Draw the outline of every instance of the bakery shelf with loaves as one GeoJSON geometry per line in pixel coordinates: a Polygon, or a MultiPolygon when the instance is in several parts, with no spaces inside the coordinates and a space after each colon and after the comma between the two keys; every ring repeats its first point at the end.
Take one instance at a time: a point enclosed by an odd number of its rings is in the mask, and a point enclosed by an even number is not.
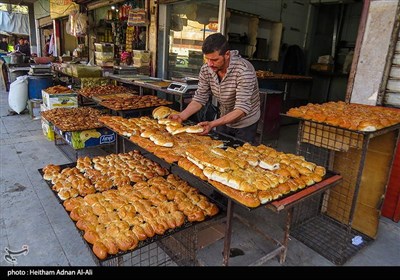
{"type": "Polygon", "coordinates": [[[326,169],[311,162],[305,161],[304,157],[291,154],[286,154],[264,145],[253,146],[248,143],[242,143],[238,146],[238,141],[229,141],[221,135],[215,134],[208,136],[203,136],[196,134],[195,125],[186,126],[167,118],[174,110],[162,106],[153,110],[153,119],[146,117],[126,119],[119,117],[107,116],[100,119],[108,127],[129,138],[130,141],[149,152],[171,164],[176,164],[211,184],[220,191],[247,207],[256,207],[290,194],[321,181],[326,173],[326,169]],[[225,147],[231,144],[236,147],[225,147]]]}
{"type": "MultiPolygon", "coordinates": [[[[129,253],[131,262],[141,251],[133,253],[135,249],[151,250],[150,244],[157,241],[157,246],[169,256],[173,255],[182,256],[182,252],[178,254],[174,251],[178,245],[168,248],[168,242],[176,242],[177,238],[171,241],[161,241],[164,237],[173,235],[177,232],[196,225],[196,223],[208,220],[219,213],[218,207],[196,189],[172,174],[168,175],[168,171],[141,155],[136,150],[123,154],[113,154],[102,157],[88,158],[79,158],[75,167],[69,166],[65,168],[52,164],[45,166],[41,171],[44,179],[52,183],[52,189],[63,202],[64,206],[70,217],[76,224],[99,262],[108,261],[112,259],[129,253]]],[[[198,241],[191,238],[188,242],[198,241]]]]}
{"type": "Polygon", "coordinates": [[[379,227],[380,209],[386,190],[386,186],[400,132],[399,110],[388,108],[368,106],[364,105],[339,103],[332,103],[326,105],[322,104],[318,109],[320,118],[315,119],[315,114],[317,110],[305,111],[299,108],[291,112],[303,111],[305,115],[300,118],[297,143],[297,154],[308,160],[342,175],[342,181],[331,189],[312,200],[297,205],[294,211],[295,215],[292,221],[292,235],[331,261],[336,264],[343,264],[371,241],[377,237],[379,227]],[[351,239],[355,236],[361,236],[363,242],[357,246],[353,245],[351,239]],[[326,112],[336,112],[331,116],[326,112]],[[331,122],[336,119],[336,123],[331,122]]]}
{"type": "Polygon", "coordinates": [[[335,127],[339,127],[348,130],[362,132],[369,132],[378,130],[392,126],[400,123],[400,110],[392,108],[352,103],[347,103],[340,101],[336,102],[329,102],[321,104],[312,104],[310,103],[304,106],[292,108],[287,112],[287,116],[299,118],[328,125],[335,127]]]}
{"type": "Polygon", "coordinates": [[[75,164],[69,164],[65,166],[60,166],[52,164],[48,164],[42,169],[43,179],[47,181],[54,192],[61,201],[78,196],[84,196],[98,192],[133,184],[139,182],[146,181],[157,176],[166,176],[170,172],[158,164],[146,158],[137,151],[131,151],[127,153],[111,154],[106,156],[88,157],[80,157],[75,164]]]}

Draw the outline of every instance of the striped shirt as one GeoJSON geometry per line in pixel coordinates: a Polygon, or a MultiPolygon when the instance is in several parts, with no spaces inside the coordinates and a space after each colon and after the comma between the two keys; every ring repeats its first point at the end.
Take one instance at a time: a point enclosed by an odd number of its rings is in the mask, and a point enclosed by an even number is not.
{"type": "Polygon", "coordinates": [[[232,123],[226,125],[233,128],[241,128],[249,126],[258,121],[260,117],[260,97],[257,78],[254,67],[251,63],[240,56],[237,50],[230,50],[230,62],[226,74],[220,82],[217,73],[213,72],[206,63],[200,68],[198,88],[195,93],[193,99],[203,105],[207,103],[210,93],[216,97],[221,116],[225,115],[235,109],[240,109],[246,115],[232,123]]]}

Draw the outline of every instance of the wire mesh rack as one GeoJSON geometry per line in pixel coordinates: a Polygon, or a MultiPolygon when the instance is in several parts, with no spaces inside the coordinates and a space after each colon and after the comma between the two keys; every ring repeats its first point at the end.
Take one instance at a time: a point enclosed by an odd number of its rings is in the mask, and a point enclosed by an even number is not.
{"type": "Polygon", "coordinates": [[[109,258],[103,261],[95,259],[99,266],[194,266],[198,265],[196,256],[197,252],[197,231],[198,226],[194,225],[185,229],[163,238],[157,241],[148,244],[128,253],[109,258]]]}
{"type": "Polygon", "coordinates": [[[399,125],[394,126],[371,132],[361,132],[349,130],[324,124],[301,120],[299,125],[297,145],[297,154],[304,156],[308,160],[340,174],[343,179],[340,183],[318,196],[314,196],[297,205],[294,209],[291,227],[291,235],[335,264],[342,265],[363,248],[376,238],[379,223],[380,209],[391,164],[399,135],[399,125]]]}

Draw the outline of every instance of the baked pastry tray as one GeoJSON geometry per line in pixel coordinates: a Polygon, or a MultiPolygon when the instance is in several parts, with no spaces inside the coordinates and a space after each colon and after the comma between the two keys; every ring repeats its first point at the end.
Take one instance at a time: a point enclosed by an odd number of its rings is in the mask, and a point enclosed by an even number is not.
{"type": "Polygon", "coordinates": [[[109,104],[103,104],[105,103],[101,102],[98,104],[102,106],[105,108],[118,112],[125,112],[129,111],[130,112],[140,112],[144,111],[151,110],[151,111],[160,106],[166,106],[174,104],[172,103],[174,102],[170,102],[166,104],[160,105],[156,105],[147,107],[133,108],[127,108],[117,109],[110,107],[112,106],[106,106],[109,104]]]}
{"type": "MultiPolygon", "coordinates": [[[[133,252],[154,242],[159,241],[163,239],[176,233],[201,223],[219,219],[226,216],[225,211],[226,209],[219,199],[221,199],[221,197],[216,196],[215,199],[206,195],[211,202],[217,205],[219,209],[219,213],[211,217],[207,215],[204,221],[198,222],[190,222],[186,220],[183,225],[178,228],[173,229],[169,229],[162,235],[155,235],[154,237],[145,239],[144,241],[139,241],[138,245],[135,249],[131,250],[118,252],[117,254],[111,255],[102,260],[98,259],[93,252],[91,244],[84,239],[84,231],[76,228],[82,237],[84,241],[89,248],[94,258],[100,262],[104,262],[124,255],[133,252]]],[[[52,185],[51,181],[46,180],[42,179],[45,181],[61,205],[64,201],[59,198],[56,192],[51,189],[52,185]]],[[[76,167],[76,162],[60,165],[61,170],[70,167],[76,167]]],[[[43,178],[44,173],[42,168],[37,170],[43,178]]],[[[64,209],[68,215],[69,217],[69,213],[64,209]]],[[[76,222],[71,219],[75,224],[76,222]]]]}
{"type": "MultiPolygon", "coordinates": [[[[224,205],[217,204],[220,208],[224,207],[225,210],[227,206],[228,199],[230,199],[242,207],[250,211],[263,207],[268,207],[275,206],[275,210],[279,211],[284,209],[279,209],[282,201],[286,201],[291,197],[295,197],[304,198],[311,194],[310,190],[324,188],[328,187],[327,182],[332,183],[336,183],[342,177],[336,173],[332,171],[327,170],[321,182],[319,182],[305,188],[293,191],[280,197],[279,198],[260,205],[256,207],[249,207],[245,205],[224,193],[218,189],[208,182],[203,180],[182,168],[176,164],[172,164],[171,172],[198,189],[205,194],[210,198],[211,197],[217,200],[224,205]]],[[[294,201],[287,201],[292,203],[294,201]]]]}
{"type": "Polygon", "coordinates": [[[291,118],[305,122],[308,122],[325,126],[337,129],[339,129],[353,133],[361,134],[366,135],[380,135],[392,130],[399,129],[400,127],[400,123],[390,126],[389,126],[379,129],[372,131],[371,131],[351,130],[347,128],[339,126],[335,126],[324,122],[318,122],[314,120],[306,119],[292,116],[282,113],[279,115],[286,117],[291,118]]]}

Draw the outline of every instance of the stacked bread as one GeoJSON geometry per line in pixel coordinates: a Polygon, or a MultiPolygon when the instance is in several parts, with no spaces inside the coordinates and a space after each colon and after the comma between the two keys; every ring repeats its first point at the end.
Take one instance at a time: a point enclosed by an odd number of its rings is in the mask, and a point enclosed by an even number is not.
{"type": "Polygon", "coordinates": [[[84,239],[93,245],[93,252],[100,259],[104,259],[110,255],[116,254],[121,251],[132,250],[136,248],[140,242],[158,235],[163,235],[169,230],[182,226],[186,220],[190,222],[202,221],[208,216],[214,216],[219,212],[218,208],[196,190],[174,175],[169,175],[167,179],[160,177],[155,177],[145,182],[139,182],[133,187],[128,186],[122,187],[117,190],[110,190],[81,197],[72,198],[64,202],[65,209],[70,212],[71,219],[75,221],[78,228],[84,231],[84,239]]]}
{"type": "Polygon", "coordinates": [[[170,114],[178,114],[179,112],[172,109],[168,107],[164,106],[160,106],[156,108],[152,111],[152,114],[153,118],[159,120],[167,118],[170,114]]]}
{"type": "Polygon", "coordinates": [[[130,137],[130,140],[141,147],[151,152],[170,163],[177,162],[180,158],[185,157],[185,153],[186,147],[201,144],[213,147],[223,147],[223,141],[215,140],[208,136],[202,136],[192,132],[196,132],[197,126],[183,126],[179,123],[162,117],[168,116],[173,110],[167,107],[157,107],[160,108],[165,108],[163,113],[159,115],[154,114],[155,118],[160,117],[160,119],[151,119],[148,117],[133,118],[127,119],[117,116],[103,116],[98,119],[105,124],[105,125],[119,134],[125,136],[130,137]],[[186,132],[175,133],[173,134],[170,127],[184,128],[186,132]]]}
{"type": "Polygon", "coordinates": [[[119,116],[103,116],[98,119],[108,127],[117,132],[118,134],[129,137],[133,135],[140,135],[144,131],[148,129],[163,130],[165,126],[163,125],[159,125],[156,120],[150,118],[145,116],[138,118],[131,118],[127,119],[119,116]]]}
{"type": "Polygon", "coordinates": [[[97,96],[114,94],[119,93],[137,94],[136,93],[136,92],[128,88],[123,86],[111,85],[101,85],[103,86],[88,87],[82,88],[79,92],[79,94],[84,96],[88,98],[91,98],[97,96]]]}
{"type": "Polygon", "coordinates": [[[287,113],[289,116],[301,118],[331,125],[355,131],[373,131],[394,125],[400,123],[400,110],[392,108],[351,103],[351,104],[339,101],[340,102],[330,102],[322,104],[309,104],[296,108],[291,108],[287,113]]]}
{"type": "Polygon", "coordinates": [[[129,98],[116,98],[109,100],[100,101],[100,105],[110,109],[119,111],[120,110],[128,110],[148,108],[163,105],[173,104],[171,102],[153,95],[147,95],[141,96],[133,95],[129,98]]]}
{"type": "Polygon", "coordinates": [[[73,90],[67,87],[61,85],[57,85],[55,86],[49,87],[43,90],[47,93],[52,94],[61,94],[72,93],[73,91],[73,90]]]}
{"type": "Polygon", "coordinates": [[[43,168],[44,173],[43,178],[52,182],[52,189],[57,192],[58,197],[63,200],[80,195],[84,196],[100,191],[108,190],[114,187],[118,187],[131,186],[134,182],[145,181],[154,177],[167,175],[168,171],[156,163],[144,157],[137,151],[133,151],[123,154],[112,154],[105,156],[99,156],[92,159],[88,157],[84,157],[78,158],[76,167],[60,170],[60,167],[52,164],[50,164],[43,168]]]}
{"type": "Polygon", "coordinates": [[[99,119],[102,113],[98,110],[90,107],[80,107],[76,108],[57,108],[41,112],[41,114],[44,118],[63,131],[77,131],[93,129],[97,128],[104,127],[103,123],[99,121],[99,119]]]}
{"type": "Polygon", "coordinates": [[[166,130],[171,134],[174,135],[186,132],[187,133],[200,133],[204,131],[204,130],[201,126],[195,125],[184,126],[180,123],[174,120],[168,119],[167,117],[172,114],[176,114],[180,113],[168,107],[164,106],[160,106],[160,107],[155,108],[152,113],[153,118],[158,120],[158,123],[166,126],[166,130]]]}
{"type": "Polygon", "coordinates": [[[179,160],[178,165],[199,177],[199,173],[203,173],[210,183],[220,190],[248,207],[256,207],[289,193],[313,184],[320,181],[325,174],[325,168],[307,161],[303,157],[291,154],[282,153],[264,145],[254,146],[247,143],[237,149],[229,148],[225,150],[218,148],[212,148],[200,145],[191,147],[186,150],[186,160],[179,160]]]}

